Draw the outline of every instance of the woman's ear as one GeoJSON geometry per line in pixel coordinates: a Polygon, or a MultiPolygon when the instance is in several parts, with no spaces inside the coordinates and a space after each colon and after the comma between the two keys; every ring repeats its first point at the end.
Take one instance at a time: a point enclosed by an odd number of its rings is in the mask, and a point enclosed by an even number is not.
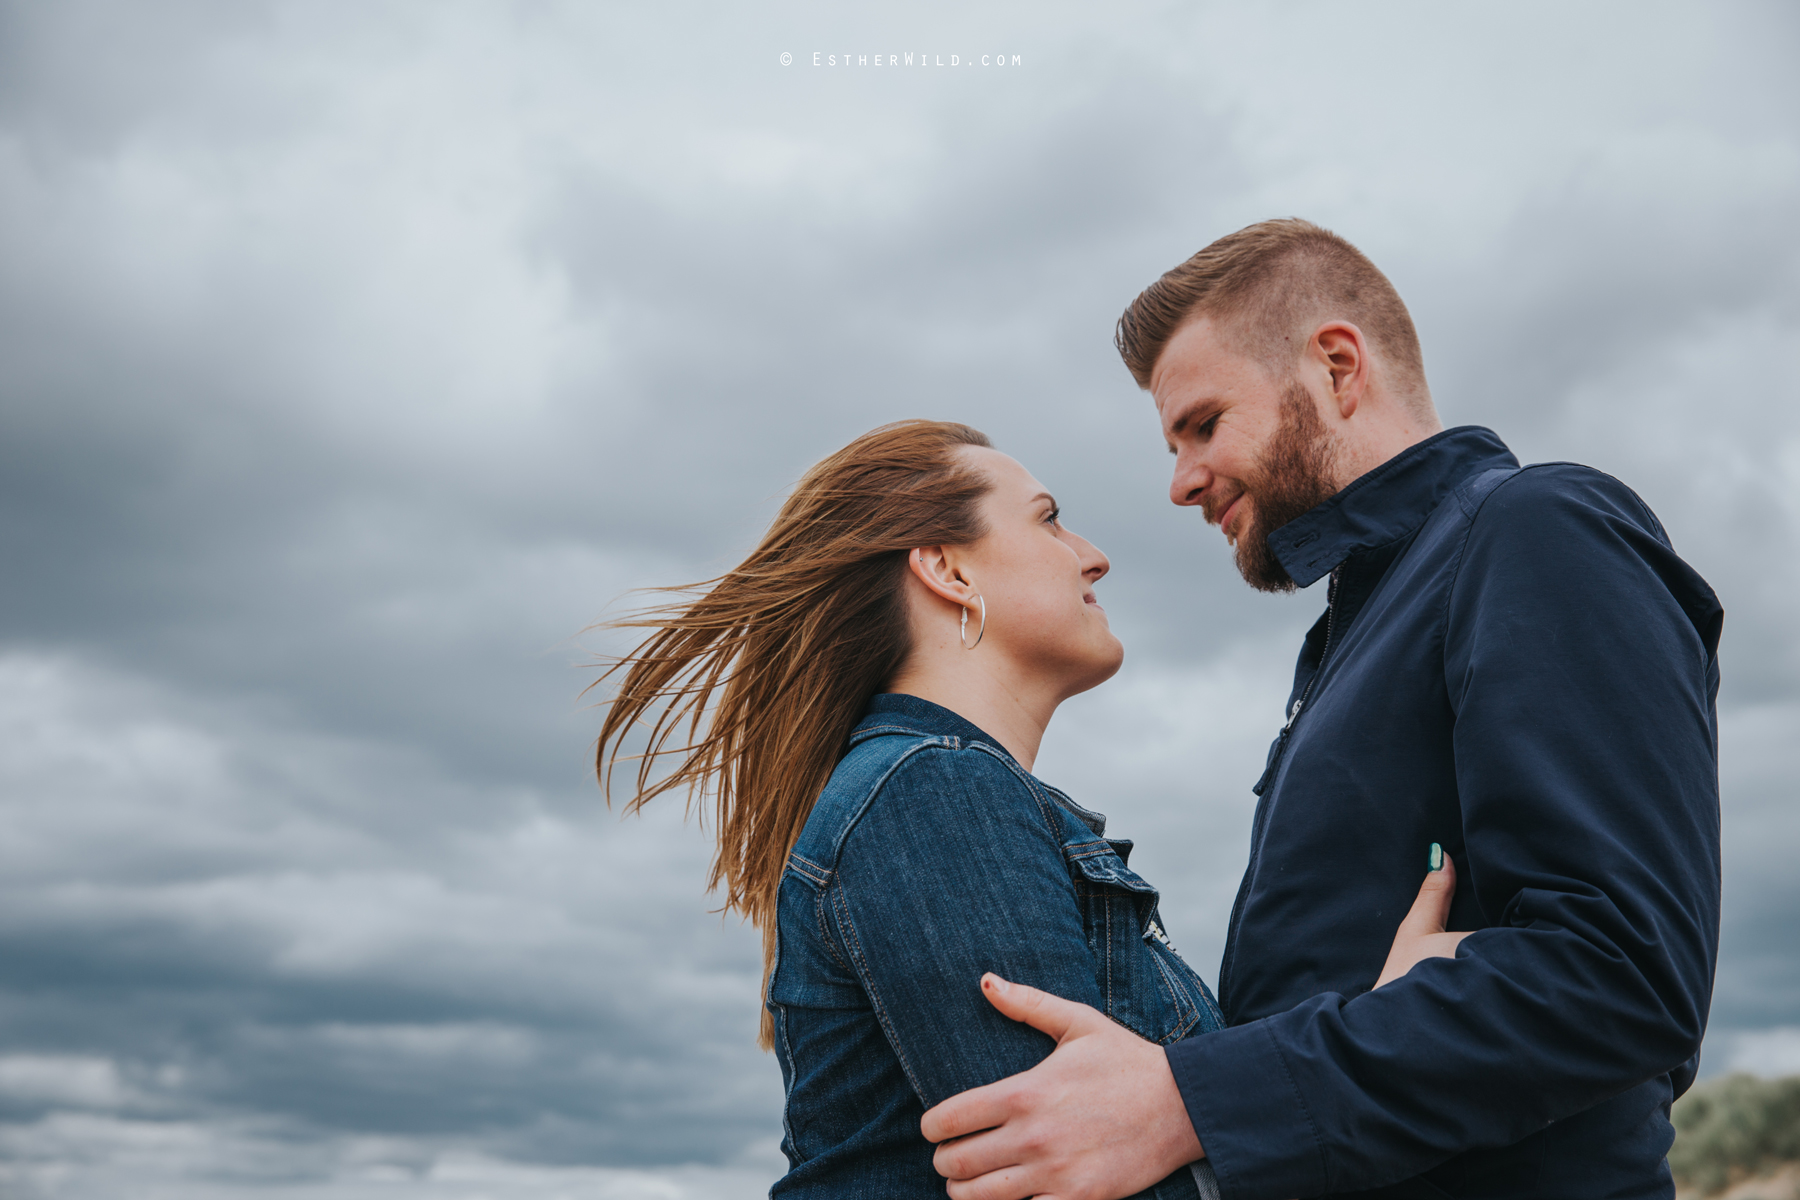
{"type": "Polygon", "coordinates": [[[908,552],[908,566],[913,575],[935,594],[952,604],[962,607],[972,602],[975,589],[969,585],[954,562],[949,547],[941,546],[918,547],[908,552]]]}

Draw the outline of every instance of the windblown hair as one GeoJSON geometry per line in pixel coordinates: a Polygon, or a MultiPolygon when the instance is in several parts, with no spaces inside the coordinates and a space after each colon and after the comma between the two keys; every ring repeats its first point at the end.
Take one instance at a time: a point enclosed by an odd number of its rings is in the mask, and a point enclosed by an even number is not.
{"type": "Polygon", "coordinates": [[[1296,217],[1260,222],[1220,238],[1162,276],[1135,299],[1118,320],[1114,344],[1140,387],[1148,388],[1154,365],[1177,330],[1195,316],[1213,316],[1234,333],[1243,351],[1273,373],[1286,373],[1318,323],[1336,318],[1356,323],[1394,372],[1394,392],[1407,403],[1429,408],[1419,340],[1408,310],[1388,278],[1352,244],[1328,230],[1296,217]]]}
{"type": "MultiPolygon", "coordinates": [[[[893,677],[912,651],[904,589],[905,555],[913,547],[968,544],[986,534],[978,504],[992,485],[959,451],[991,445],[985,435],[962,424],[914,420],[878,427],[816,465],[801,479],[757,549],[739,566],[714,580],[662,590],[685,598],[608,624],[654,631],[632,651],[612,662],[595,686],[623,672],[599,734],[595,768],[610,805],[613,770],[621,758],[638,760],[630,813],[664,792],[683,788],[691,804],[712,796],[718,843],[707,886],[725,888],[725,908],[747,916],[763,933],[765,990],[775,948],[776,899],[787,858],[871,696],[893,677]],[[649,726],[647,749],[627,756],[626,739],[639,723],[649,726]],[[658,778],[657,765],[672,755],[679,764],[658,778]]],[[[765,1009],[759,1043],[772,1048],[772,1026],[765,1009]]]]}

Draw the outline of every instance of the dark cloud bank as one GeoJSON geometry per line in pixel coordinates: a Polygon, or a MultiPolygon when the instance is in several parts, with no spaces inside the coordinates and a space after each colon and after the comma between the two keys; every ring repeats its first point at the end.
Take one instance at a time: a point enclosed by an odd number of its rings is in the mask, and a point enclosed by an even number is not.
{"type": "Polygon", "coordinates": [[[1369,5],[1348,31],[1324,10],[911,10],[850,20],[827,6],[722,18],[712,8],[0,5],[0,876],[0,1189],[23,1196],[300,1196],[755,1196],[778,1169],[779,1076],[754,1047],[756,939],[701,896],[707,843],[673,805],[628,823],[603,809],[584,766],[596,720],[578,696],[605,636],[577,634],[629,588],[706,577],[744,550],[803,467],[872,424],[914,414],[968,419],[1033,468],[1116,565],[1104,588],[1130,650],[1125,674],[1062,715],[1040,767],[1138,837],[1186,952],[1210,974],[1245,849],[1252,780],[1317,597],[1256,598],[1237,581],[1215,534],[1164,501],[1167,468],[1149,412],[1107,346],[1112,318],[1141,285],[1214,236],[1265,215],[1308,214],[1362,243],[1412,301],[1445,419],[1493,425],[1527,457],[1587,460],[1637,486],[1724,598],[1728,909],[1709,1065],[1800,1070],[1800,948],[1795,939],[1800,642],[1786,611],[1800,577],[1800,418],[1789,366],[1800,347],[1796,23],[1781,6],[1513,8],[1504,17],[1369,5]],[[811,49],[1018,52],[1016,71],[812,69],[811,49]]]}

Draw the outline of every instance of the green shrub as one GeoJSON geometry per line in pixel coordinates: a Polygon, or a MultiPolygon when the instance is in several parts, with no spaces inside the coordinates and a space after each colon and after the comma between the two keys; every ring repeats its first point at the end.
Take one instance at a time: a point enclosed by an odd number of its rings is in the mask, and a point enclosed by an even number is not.
{"type": "Polygon", "coordinates": [[[1800,1076],[1769,1081],[1738,1073],[1695,1087],[1674,1104],[1672,1118],[1678,1135],[1668,1157],[1676,1182],[1710,1196],[1742,1178],[1763,1174],[1784,1163],[1800,1161],[1800,1076]]]}

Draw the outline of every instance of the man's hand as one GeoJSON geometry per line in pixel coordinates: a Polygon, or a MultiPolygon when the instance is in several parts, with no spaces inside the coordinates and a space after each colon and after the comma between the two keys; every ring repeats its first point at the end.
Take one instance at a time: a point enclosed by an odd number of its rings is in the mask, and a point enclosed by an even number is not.
{"type": "Polygon", "coordinates": [[[1035,1027],[1058,1041],[1055,1051],[1034,1069],[950,1098],[925,1113],[920,1126],[925,1138],[939,1144],[934,1161],[952,1200],[1116,1200],[1146,1188],[1204,1155],[1161,1047],[1135,1035],[1092,1008],[1023,985],[1011,984],[990,973],[982,977],[983,993],[1002,1014],[1035,1027]]]}

